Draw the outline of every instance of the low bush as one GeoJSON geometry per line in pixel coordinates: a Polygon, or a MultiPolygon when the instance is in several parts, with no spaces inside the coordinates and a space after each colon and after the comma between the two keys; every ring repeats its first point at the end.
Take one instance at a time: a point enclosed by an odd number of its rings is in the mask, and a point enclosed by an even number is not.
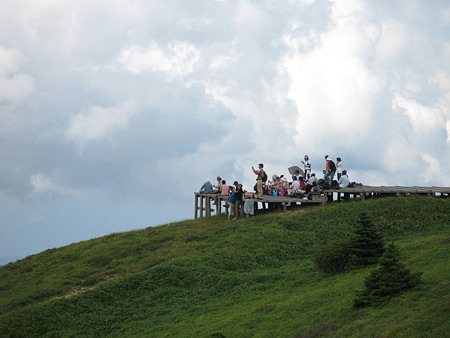
{"type": "Polygon", "coordinates": [[[328,242],[324,245],[319,247],[316,251],[313,256],[313,260],[316,268],[319,272],[329,275],[339,273],[345,270],[350,265],[351,261],[350,239],[339,239],[328,242]]]}

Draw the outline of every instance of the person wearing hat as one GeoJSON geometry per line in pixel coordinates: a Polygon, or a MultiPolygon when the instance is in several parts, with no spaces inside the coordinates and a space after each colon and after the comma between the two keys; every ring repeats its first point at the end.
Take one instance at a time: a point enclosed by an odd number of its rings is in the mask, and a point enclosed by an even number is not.
{"type": "Polygon", "coordinates": [[[219,194],[221,193],[222,179],[220,176],[217,176],[216,181],[217,179],[217,185],[215,185],[213,186],[214,190],[213,189],[212,193],[219,193],[219,194]]]}
{"type": "Polygon", "coordinates": [[[252,167],[253,172],[257,175],[256,181],[257,183],[257,197],[258,199],[262,199],[263,197],[263,181],[264,173],[265,173],[263,169],[264,166],[261,162],[258,166],[258,170],[255,170],[253,166],[252,167]]]}

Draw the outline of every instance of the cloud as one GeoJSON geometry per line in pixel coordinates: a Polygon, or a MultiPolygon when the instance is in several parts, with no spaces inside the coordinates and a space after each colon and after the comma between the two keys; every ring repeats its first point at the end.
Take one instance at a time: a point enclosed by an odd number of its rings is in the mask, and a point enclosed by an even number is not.
{"type": "Polygon", "coordinates": [[[291,0],[282,4],[271,1],[199,1],[188,4],[184,1],[65,1],[29,2],[5,0],[0,5],[0,155],[8,160],[0,163],[0,191],[5,227],[0,238],[39,214],[32,226],[59,231],[81,239],[115,230],[126,230],[137,224],[153,225],[175,216],[188,218],[192,216],[192,191],[197,190],[206,179],[220,175],[230,181],[237,179],[251,189],[255,181],[251,166],[263,161],[269,173],[285,174],[288,166],[298,164],[305,153],[310,155],[315,171],[321,172],[324,154],[341,157],[353,180],[369,184],[450,184],[444,168],[450,167],[450,45],[447,40],[448,6],[441,2],[425,3],[421,1],[395,2],[291,0]],[[91,224],[91,219],[102,232],[94,233],[80,224],[91,224]],[[81,217],[79,209],[90,211],[81,217]]]}
{"type": "MultiPolygon", "coordinates": [[[[340,3],[333,11],[334,27],[326,32],[315,35],[308,34],[314,48],[306,51],[297,51],[295,43],[290,45],[293,49],[284,59],[284,66],[291,80],[288,97],[295,102],[300,115],[297,126],[296,144],[302,144],[305,139],[314,144],[322,152],[329,152],[334,150],[335,145],[346,147],[359,141],[367,136],[367,131],[373,122],[374,106],[383,85],[383,78],[373,72],[367,59],[376,44],[379,32],[377,28],[358,14],[353,14],[360,8],[353,9],[340,3]],[[327,138],[322,135],[318,130],[326,130],[327,138]],[[330,143],[328,139],[334,139],[339,141],[330,143]],[[351,134],[345,131],[353,127],[351,134]],[[315,125],[317,128],[308,128],[315,125]]],[[[301,37],[298,45],[310,44],[301,37]]]]}
{"type": "Polygon", "coordinates": [[[446,122],[445,117],[441,110],[436,107],[425,106],[420,104],[413,100],[409,100],[405,98],[400,95],[396,95],[393,99],[393,109],[404,112],[409,119],[411,123],[416,134],[421,135],[426,135],[436,131],[438,129],[442,129],[446,122]]]}
{"type": "Polygon", "coordinates": [[[120,54],[118,61],[127,71],[134,73],[140,73],[144,71],[158,71],[166,73],[169,78],[186,75],[193,72],[194,68],[200,57],[200,51],[192,44],[181,42],[170,43],[165,49],[160,48],[156,42],[152,42],[150,46],[145,48],[134,46],[124,49],[120,54]]]}
{"type": "Polygon", "coordinates": [[[17,103],[25,99],[35,91],[35,81],[31,76],[23,73],[19,64],[24,58],[22,54],[17,49],[11,48],[5,48],[0,45],[0,103],[17,103]]]}
{"type": "Polygon", "coordinates": [[[102,139],[118,130],[126,128],[129,120],[135,113],[135,109],[131,103],[126,103],[120,106],[114,107],[91,106],[86,113],[80,113],[74,116],[70,122],[70,126],[66,132],[66,139],[75,143],[82,148],[89,142],[102,139]]]}
{"type": "Polygon", "coordinates": [[[31,195],[35,197],[42,195],[49,197],[56,195],[73,195],[82,193],[82,191],[78,189],[70,188],[72,187],[67,187],[58,182],[53,178],[41,173],[37,173],[30,176],[30,183],[33,189],[31,195]]]}

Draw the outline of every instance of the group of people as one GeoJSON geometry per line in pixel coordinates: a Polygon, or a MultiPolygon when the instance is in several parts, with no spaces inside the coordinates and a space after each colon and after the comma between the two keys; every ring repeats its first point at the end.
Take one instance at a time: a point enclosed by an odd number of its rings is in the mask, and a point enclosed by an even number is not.
{"type": "MultiPolygon", "coordinates": [[[[335,163],[329,155],[325,155],[325,168],[323,171],[323,178],[319,179],[312,170],[312,166],[308,155],[301,161],[304,167],[302,176],[299,170],[295,171],[290,182],[283,175],[279,176],[274,174],[268,182],[268,177],[264,169],[264,164],[259,162],[257,170],[252,166],[252,170],[256,177],[256,183],[254,187],[255,194],[252,196],[257,199],[262,199],[264,194],[269,194],[275,196],[282,196],[299,197],[310,200],[313,196],[322,194],[322,190],[344,188],[348,187],[350,183],[346,170],[344,170],[341,158],[338,156],[335,163]]],[[[243,189],[243,185],[236,181],[232,185],[228,185],[219,175],[217,178],[217,184],[213,185],[208,179],[200,189],[200,192],[206,194],[218,194],[228,196],[229,215],[228,215],[229,220],[238,218],[240,208],[243,203],[245,191],[243,189]]]]}
{"type": "Polygon", "coordinates": [[[229,212],[228,219],[235,219],[238,217],[240,208],[243,201],[244,196],[243,185],[238,182],[239,181],[234,181],[233,185],[227,185],[226,180],[224,180],[219,176],[215,179],[217,179],[217,185],[212,185],[210,181],[211,180],[207,180],[200,189],[200,192],[207,194],[218,194],[228,196],[228,208],[229,212]]]}
{"type": "Polygon", "coordinates": [[[312,171],[312,166],[308,155],[305,155],[303,160],[301,161],[304,167],[303,176],[298,169],[292,176],[292,182],[289,183],[283,175],[279,176],[273,174],[272,180],[266,184],[264,166],[261,162],[258,166],[258,170],[252,167],[253,172],[257,175],[255,189],[258,199],[262,199],[264,192],[264,188],[268,188],[273,195],[289,196],[298,195],[304,195],[307,199],[316,194],[320,194],[322,190],[344,188],[348,187],[350,183],[347,171],[343,169],[342,159],[338,156],[335,163],[329,155],[325,155],[325,167],[322,179],[318,179],[312,171]],[[337,180],[334,180],[335,176],[337,176],[337,180]]]}

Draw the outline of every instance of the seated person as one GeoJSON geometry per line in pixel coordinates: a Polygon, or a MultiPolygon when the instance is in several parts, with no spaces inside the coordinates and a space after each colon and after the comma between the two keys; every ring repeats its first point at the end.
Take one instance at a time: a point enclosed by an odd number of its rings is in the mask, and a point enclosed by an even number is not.
{"type": "Polygon", "coordinates": [[[300,174],[299,170],[297,170],[295,171],[293,177],[294,175],[297,179],[298,180],[301,175],[300,174]]]}
{"type": "Polygon", "coordinates": [[[277,176],[275,173],[272,177],[272,181],[270,183],[269,181],[270,187],[271,189],[276,191],[278,195],[282,186],[282,183],[281,178],[284,176],[277,176]]]}
{"type": "Polygon", "coordinates": [[[301,184],[303,179],[302,177],[299,181],[295,175],[292,176],[293,181],[289,189],[288,190],[288,195],[295,195],[299,194],[302,195],[305,193],[306,189],[304,182],[303,183],[304,189],[302,189],[302,185],[301,184]]]}
{"type": "Polygon", "coordinates": [[[292,186],[291,186],[293,190],[299,190],[300,188],[300,182],[297,177],[298,176],[292,176],[293,182],[292,181],[292,186]]]}
{"type": "Polygon", "coordinates": [[[320,196],[322,192],[322,191],[319,185],[315,182],[312,185],[311,191],[308,194],[306,198],[311,199],[312,199],[313,196],[320,196]]]}
{"type": "Polygon", "coordinates": [[[202,186],[200,189],[200,193],[209,194],[213,189],[212,183],[211,185],[209,178],[202,186]]]}
{"type": "Polygon", "coordinates": [[[301,175],[299,179],[300,185],[300,189],[304,191],[306,191],[306,185],[302,176],[301,175]]]}
{"type": "Polygon", "coordinates": [[[315,173],[312,173],[310,177],[307,182],[308,184],[313,185],[314,182],[316,182],[317,184],[318,180],[315,173]]]}
{"type": "Polygon", "coordinates": [[[344,171],[343,169],[342,174],[338,182],[340,188],[344,188],[348,187],[349,183],[349,178],[345,169],[344,171]]]}
{"type": "Polygon", "coordinates": [[[229,195],[229,186],[227,185],[225,180],[222,180],[221,189],[221,195],[229,195]]]}
{"type": "Polygon", "coordinates": [[[222,178],[219,176],[218,175],[216,179],[217,181],[217,185],[213,185],[213,189],[210,193],[220,194],[221,192],[222,178]]]}

